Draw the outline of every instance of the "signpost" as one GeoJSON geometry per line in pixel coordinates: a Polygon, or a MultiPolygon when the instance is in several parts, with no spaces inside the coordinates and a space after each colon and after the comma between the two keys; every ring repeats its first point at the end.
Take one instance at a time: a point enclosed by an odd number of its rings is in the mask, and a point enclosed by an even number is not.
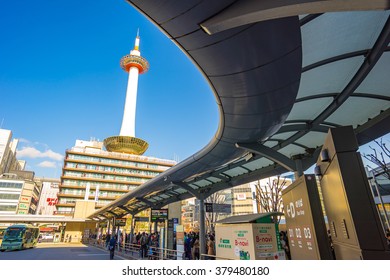
{"type": "Polygon", "coordinates": [[[206,212],[226,213],[230,214],[231,212],[231,204],[225,204],[209,203],[205,203],[206,212]]]}

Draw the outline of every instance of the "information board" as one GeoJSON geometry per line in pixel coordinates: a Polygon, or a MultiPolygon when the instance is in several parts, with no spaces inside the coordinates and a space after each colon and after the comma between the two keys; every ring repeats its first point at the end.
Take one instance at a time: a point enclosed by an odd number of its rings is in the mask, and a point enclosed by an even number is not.
{"type": "Polygon", "coordinates": [[[303,175],[297,180],[282,192],[282,196],[286,221],[287,234],[291,255],[293,260],[310,260],[329,259],[329,245],[327,241],[327,236],[325,224],[317,187],[316,180],[314,175],[303,175]],[[321,253],[318,242],[318,238],[321,242],[321,253]]]}
{"type": "Polygon", "coordinates": [[[153,222],[168,219],[168,209],[152,209],[151,212],[151,221],[153,222]]]}

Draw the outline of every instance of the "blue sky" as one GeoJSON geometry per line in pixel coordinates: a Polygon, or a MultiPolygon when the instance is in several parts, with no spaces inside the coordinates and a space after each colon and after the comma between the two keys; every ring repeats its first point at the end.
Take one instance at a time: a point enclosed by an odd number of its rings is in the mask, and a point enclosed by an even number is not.
{"type": "Polygon", "coordinates": [[[27,169],[35,172],[36,176],[56,178],[60,176],[65,150],[73,147],[76,139],[88,140],[92,138],[102,140],[107,137],[119,134],[127,85],[127,74],[119,66],[120,59],[132,49],[138,27],[141,35],[141,53],[151,64],[150,70],[139,78],[136,123],[136,136],[149,142],[150,146],[145,155],[161,158],[183,160],[204,147],[216,132],[218,124],[218,109],[213,95],[205,79],[187,57],[158,29],[124,0],[43,1],[10,1],[0,0],[0,128],[12,130],[14,138],[20,139],[17,158],[27,160],[27,169]]]}
{"type": "Polygon", "coordinates": [[[120,58],[129,53],[133,47],[137,29],[140,28],[141,44],[141,53],[150,63],[150,70],[139,78],[136,123],[136,136],[149,142],[150,146],[145,155],[162,158],[183,160],[205,146],[216,132],[218,124],[218,109],[212,93],[206,81],[189,59],[159,30],[124,0],[108,1],[104,0],[62,1],[8,1],[0,0],[0,98],[0,128],[12,130],[14,138],[20,139],[17,158],[27,160],[27,169],[35,171],[36,176],[60,177],[65,150],[73,147],[76,139],[88,140],[92,137],[101,140],[114,135],[119,135],[127,84],[127,74],[119,66],[120,58]]]}

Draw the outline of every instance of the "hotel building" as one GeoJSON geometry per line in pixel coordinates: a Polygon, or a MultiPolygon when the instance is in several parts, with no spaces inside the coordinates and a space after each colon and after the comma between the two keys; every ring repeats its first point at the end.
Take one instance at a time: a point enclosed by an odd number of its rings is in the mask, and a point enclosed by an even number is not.
{"type": "Polygon", "coordinates": [[[74,147],[66,151],[63,170],[60,181],[57,208],[55,214],[73,216],[75,209],[76,201],[95,201],[95,210],[104,206],[149,180],[176,164],[175,161],[156,158],[138,155],[104,151],[103,148],[103,142],[95,141],[87,141],[77,140],[74,147]]]}

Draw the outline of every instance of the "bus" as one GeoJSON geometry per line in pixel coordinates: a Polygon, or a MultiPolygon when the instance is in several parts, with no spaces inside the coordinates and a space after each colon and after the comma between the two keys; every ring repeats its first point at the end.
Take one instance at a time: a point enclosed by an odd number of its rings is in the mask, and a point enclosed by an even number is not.
{"type": "Polygon", "coordinates": [[[39,232],[39,228],[31,225],[25,224],[16,224],[8,227],[5,231],[0,249],[3,253],[6,250],[19,250],[27,248],[31,248],[35,247],[38,241],[39,232]]]}
{"type": "Polygon", "coordinates": [[[7,227],[8,226],[0,226],[0,247],[2,242],[2,241],[5,231],[7,227]]]}

